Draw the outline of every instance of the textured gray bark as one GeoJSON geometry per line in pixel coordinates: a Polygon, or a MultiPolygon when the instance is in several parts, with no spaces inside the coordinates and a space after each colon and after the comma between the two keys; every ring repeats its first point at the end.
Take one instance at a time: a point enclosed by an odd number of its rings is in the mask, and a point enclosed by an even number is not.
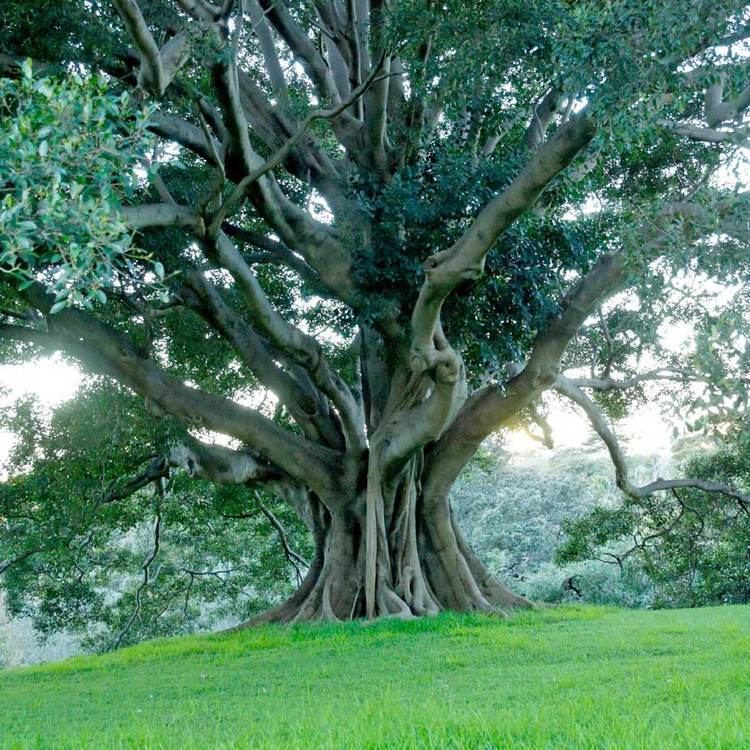
{"type": "MultiPolygon", "coordinates": [[[[529,603],[492,578],[469,548],[453,521],[448,504],[426,510],[423,497],[419,493],[419,477],[412,463],[404,472],[387,507],[378,520],[378,550],[375,587],[375,605],[370,615],[406,618],[432,614],[445,610],[494,612],[501,614],[514,607],[530,607],[529,603]]],[[[332,515],[326,511],[317,516],[314,526],[316,553],[306,577],[292,597],[277,607],[239,626],[243,627],[268,622],[295,622],[311,620],[344,620],[366,616],[365,579],[367,553],[366,538],[367,516],[362,495],[345,499],[340,497],[331,503],[342,509],[332,515]]]]}

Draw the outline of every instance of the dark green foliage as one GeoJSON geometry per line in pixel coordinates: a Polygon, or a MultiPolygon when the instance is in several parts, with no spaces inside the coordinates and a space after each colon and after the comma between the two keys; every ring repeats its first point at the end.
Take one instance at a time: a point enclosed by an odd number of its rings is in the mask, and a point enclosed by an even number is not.
{"type": "Polygon", "coordinates": [[[49,634],[66,628],[90,633],[95,644],[109,648],[137,610],[138,615],[123,642],[199,628],[260,612],[294,587],[296,572],[284,555],[277,535],[258,505],[262,501],[286,528],[292,546],[303,556],[309,555],[309,538],[297,516],[285,503],[243,487],[211,485],[177,474],[156,494],[152,485],[123,500],[111,501],[111,495],[152,455],[163,454],[169,443],[185,432],[174,423],[150,416],[137,398],[103,383],[94,383],[49,417],[33,402],[26,400],[4,417],[2,426],[18,436],[7,467],[15,476],[0,485],[0,543],[4,559],[19,557],[32,550],[38,551],[6,571],[2,582],[11,615],[32,615],[39,632],[49,634]],[[149,586],[139,593],[140,606],[135,601],[145,562],[155,550],[154,523],[160,517],[159,551],[149,567],[149,586]]]}
{"type": "Polygon", "coordinates": [[[77,59],[82,47],[89,54],[105,45],[110,37],[105,31],[104,20],[114,18],[114,11],[109,3],[97,0],[84,4],[75,0],[42,0],[32,5],[25,2],[6,2],[3,8],[3,22],[0,26],[0,47],[5,50],[12,50],[20,56],[53,62],[61,62],[72,59],[77,59]]]}
{"type": "MultiPolygon", "coordinates": [[[[566,522],[565,527],[567,538],[557,551],[556,559],[560,564],[597,558],[631,570],[640,570],[650,579],[656,591],[654,603],[658,606],[693,606],[750,602],[750,508],[744,500],[690,488],[685,488],[637,500],[627,499],[620,508],[597,508],[582,518],[566,522]]],[[[735,441],[718,449],[707,449],[685,463],[683,470],[686,475],[701,479],[732,483],[736,488],[747,489],[750,484],[750,452],[746,433],[741,433],[735,441]]]]}

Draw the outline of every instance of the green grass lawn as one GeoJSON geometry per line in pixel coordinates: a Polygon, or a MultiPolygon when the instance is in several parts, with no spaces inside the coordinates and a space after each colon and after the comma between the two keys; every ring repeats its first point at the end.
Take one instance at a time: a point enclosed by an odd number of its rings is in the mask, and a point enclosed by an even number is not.
{"type": "Polygon", "coordinates": [[[201,749],[226,748],[514,748],[647,748],[750,748],[750,606],[671,611],[636,611],[596,608],[558,608],[519,614],[508,620],[451,614],[420,621],[256,629],[239,634],[181,638],[154,642],[104,656],[77,658],[53,665],[0,672],[0,748],[72,749],[147,748],[201,749]]]}

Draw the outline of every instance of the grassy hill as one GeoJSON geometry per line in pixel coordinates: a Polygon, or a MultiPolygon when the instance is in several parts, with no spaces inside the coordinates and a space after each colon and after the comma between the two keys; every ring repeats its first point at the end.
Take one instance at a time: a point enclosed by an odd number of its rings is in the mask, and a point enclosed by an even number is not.
{"type": "Polygon", "coordinates": [[[505,621],[488,617],[444,615],[428,620],[259,629],[238,634],[181,638],[154,642],[104,656],[78,658],[52,665],[0,672],[0,748],[70,749],[169,748],[211,750],[215,748],[482,748],[616,748],[662,750],[669,748],[750,748],[750,606],[650,612],[594,608],[564,608],[520,614],[505,621]]]}

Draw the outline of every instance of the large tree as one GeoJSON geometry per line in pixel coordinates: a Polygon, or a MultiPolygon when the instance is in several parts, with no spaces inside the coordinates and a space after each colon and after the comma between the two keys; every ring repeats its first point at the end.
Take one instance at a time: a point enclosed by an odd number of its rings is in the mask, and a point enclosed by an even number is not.
{"type": "MultiPolygon", "coordinates": [[[[6,356],[24,359],[55,349],[138,395],[152,417],[170,423],[169,438],[130,451],[133,475],[114,484],[75,531],[79,536],[127,510],[127,495],[178,471],[198,480],[275,493],[298,513],[314,539],[313,559],[296,594],[260,618],[269,621],[420,615],[445,609],[494,611],[529,604],[488,575],[450,514],[450,487],[486,438],[525,419],[544,426],[539,399],[551,388],[582,406],[609,447],[621,490],[636,497],[694,484],[736,501],[739,489],[701,479],[658,480],[636,487],[601,408],[617,411],[618,395],[652,381],[705,383],[719,404],[742,393],[743,380],[725,371],[740,362],[709,342],[699,351],[667,352],[659,341],[661,323],[706,321],[717,312],[674,280],[714,278],[740,291],[750,276],[745,194],[717,178],[745,143],[744,113],[750,104],[745,55],[749,13],[744,2],[505,0],[462,3],[421,0],[101,0],[27,4],[11,0],[3,10],[0,63],[2,74],[0,324],[6,356]]],[[[44,558],[45,548],[18,531],[33,514],[4,517],[3,567],[9,572],[44,558]]]]}

